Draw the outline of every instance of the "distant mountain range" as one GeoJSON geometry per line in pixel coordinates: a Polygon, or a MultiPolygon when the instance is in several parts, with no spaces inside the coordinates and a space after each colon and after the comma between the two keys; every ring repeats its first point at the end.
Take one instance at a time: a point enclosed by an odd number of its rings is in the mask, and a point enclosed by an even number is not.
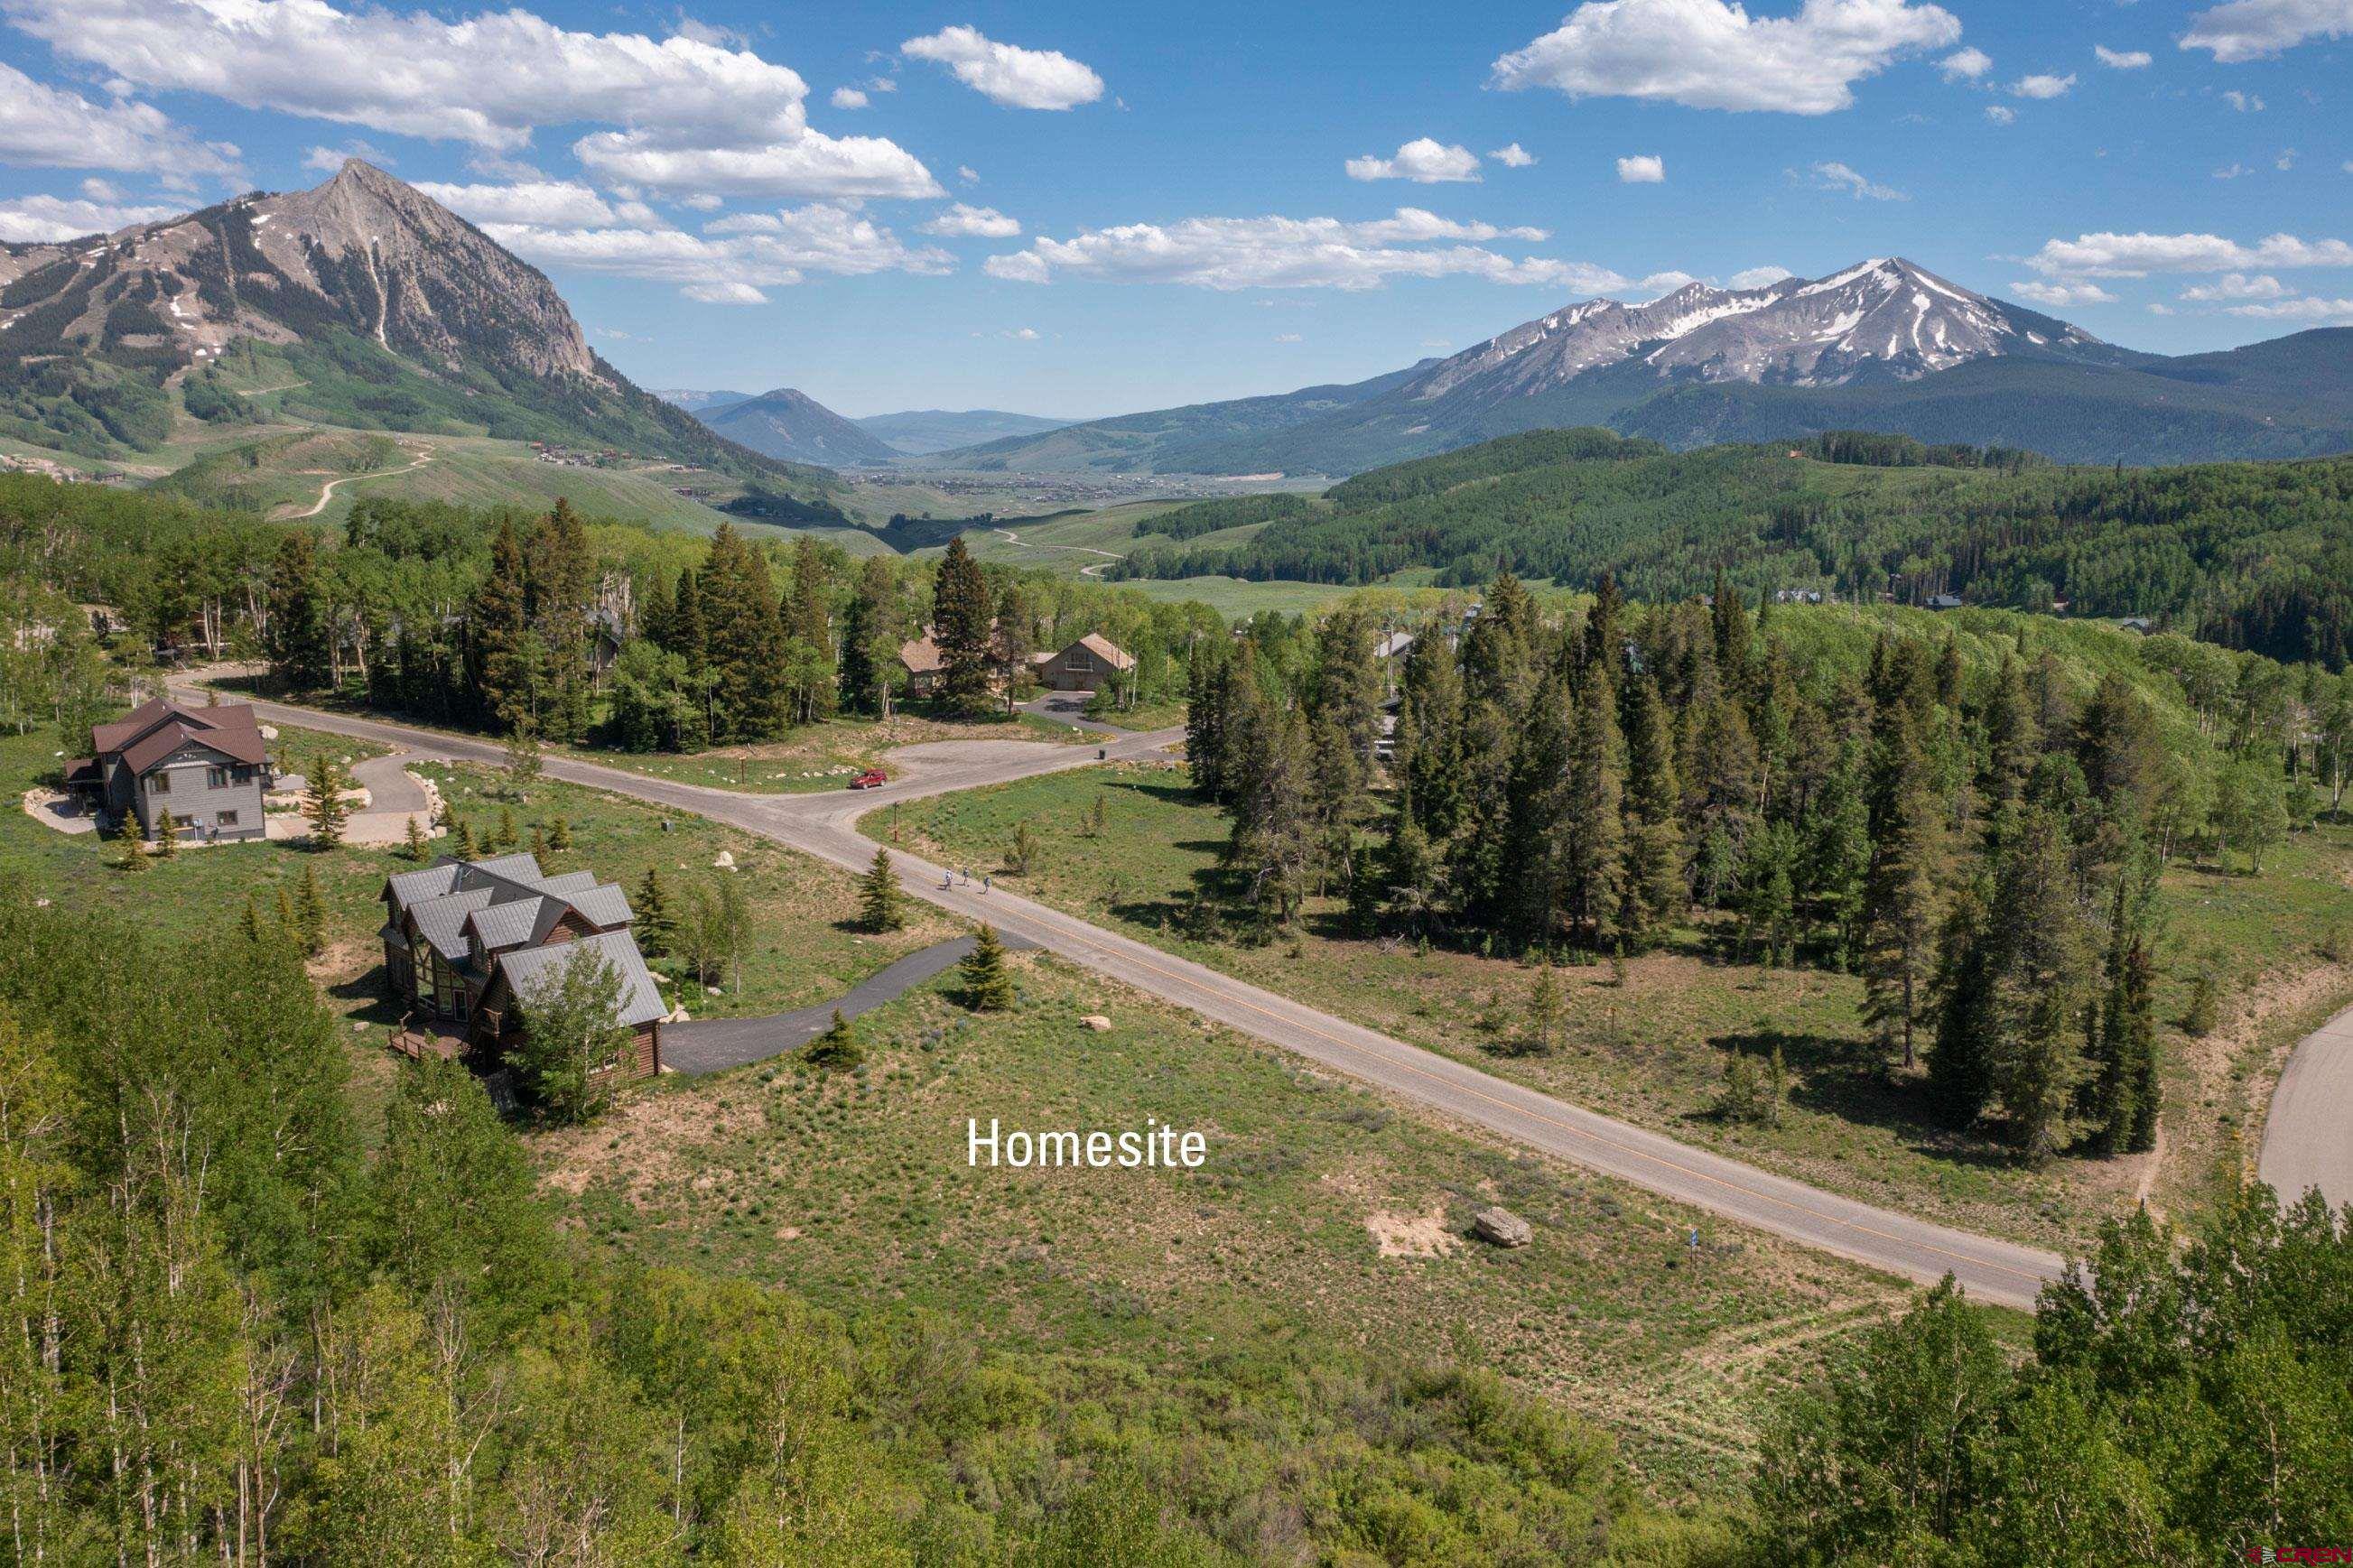
{"type": "Polygon", "coordinates": [[[909,411],[862,417],[852,422],[902,453],[911,456],[922,456],[1002,438],[1041,434],[1076,423],[1076,421],[987,409],[960,411],[936,410],[909,411]]]}
{"type": "Polygon", "coordinates": [[[709,467],[807,500],[839,489],[832,476],[764,456],[722,438],[685,411],[643,390],[596,354],[553,283],[466,221],[384,171],[356,159],[311,191],[248,195],[187,216],[60,244],[0,246],[0,434],[103,457],[153,450],[171,436],[175,399],[194,417],[232,431],[265,408],[356,428],[492,437],[622,449],[709,467]]]}
{"type": "Polygon", "coordinates": [[[656,395],[689,411],[723,435],[775,458],[829,465],[874,466],[905,457],[917,457],[996,439],[1042,434],[1075,422],[995,410],[921,410],[846,419],[793,388],[756,395],[729,391],[669,389],[656,395]]]}
{"type": "Polygon", "coordinates": [[[1682,448],[1720,442],[1797,438],[1837,427],[1906,433],[1925,441],[2025,447],[2070,462],[2164,463],[2217,458],[2296,457],[2353,448],[2353,331],[2316,331],[2221,353],[2172,359],[2119,348],[2043,313],[1972,292],[1899,258],[1873,259],[1814,280],[1788,279],[1761,289],[1723,290],[1694,283],[1646,304],[1592,300],[1524,324],[1458,354],[1360,383],[1095,421],[940,454],[941,464],[990,469],[1346,475],[1534,428],[1602,425],[1682,448]]]}
{"type": "Polygon", "coordinates": [[[902,455],[894,448],[796,389],[780,388],[749,398],[717,405],[696,411],[696,416],[718,434],[772,458],[836,468],[871,468],[887,465],[902,455]]]}

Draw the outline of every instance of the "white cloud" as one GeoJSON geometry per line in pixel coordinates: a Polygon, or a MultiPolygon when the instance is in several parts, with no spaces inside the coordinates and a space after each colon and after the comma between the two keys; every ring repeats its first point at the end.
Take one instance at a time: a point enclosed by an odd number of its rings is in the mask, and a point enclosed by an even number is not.
{"type": "Polygon", "coordinates": [[[1283,333],[1276,335],[1273,341],[1278,343],[1293,344],[1303,342],[1303,334],[1296,333],[1283,333]]]}
{"type": "MultiPolygon", "coordinates": [[[[319,145],[309,148],[301,163],[304,170],[332,174],[339,171],[347,160],[358,158],[385,169],[396,167],[396,162],[382,150],[364,141],[353,139],[336,146],[319,145]]],[[[545,178],[534,173],[530,178],[545,178]]]]}
{"type": "Polygon", "coordinates": [[[1000,333],[1002,337],[1018,341],[1038,341],[1041,335],[1034,329],[1026,327],[1016,329],[1008,329],[1000,333]]]}
{"type": "Polygon", "coordinates": [[[702,193],[680,197],[677,204],[691,210],[701,212],[715,211],[723,205],[723,198],[713,194],[702,193]]]}
{"type": "Polygon", "coordinates": [[[2266,268],[2353,267],[2353,246],[2340,239],[2306,240],[2282,232],[2250,246],[2211,234],[2095,233],[2084,234],[2072,240],[2052,238],[2028,261],[2031,268],[2047,276],[2144,277],[2152,273],[2252,271],[2266,268]]]}
{"type": "Polygon", "coordinates": [[[2254,172],[2252,168],[2242,163],[2235,162],[2231,164],[2213,170],[2211,177],[2218,180],[2232,180],[2242,177],[2254,172]]]}
{"type": "Polygon", "coordinates": [[[996,239],[1016,237],[1021,233],[1021,226],[1018,221],[990,207],[956,203],[945,212],[920,226],[920,232],[944,237],[983,237],[996,239]]]}
{"type": "Polygon", "coordinates": [[[2151,302],[2146,307],[2149,314],[2161,317],[2170,317],[2178,313],[2173,308],[2161,302],[2151,302]]]}
{"type": "Polygon", "coordinates": [[[1533,165],[1537,160],[1516,142],[1513,142],[1501,148],[1493,150],[1488,154],[1499,163],[1509,168],[1520,168],[1533,165]]]}
{"type": "Polygon", "coordinates": [[[1938,71],[1949,81],[1979,79],[1989,71],[1993,63],[1991,58],[1980,49],[1969,46],[1940,59],[1937,65],[1938,71]]]}
{"type": "Polygon", "coordinates": [[[1620,183],[1635,184],[1645,183],[1663,183],[1665,178],[1662,157],[1654,155],[1637,155],[1618,158],[1615,164],[1620,183]]]}
{"type": "Polygon", "coordinates": [[[1345,160],[1345,168],[1349,178],[1365,182],[1399,178],[1419,184],[1480,182],[1480,159],[1462,145],[1443,143],[1424,136],[1401,144],[1394,156],[1386,159],[1369,155],[1345,160]]]}
{"type": "Polygon", "coordinates": [[[855,88],[845,86],[836,88],[829,96],[828,101],[832,107],[839,110],[849,110],[866,108],[870,100],[867,92],[855,88]]]}
{"type": "MultiPolygon", "coordinates": [[[[612,206],[587,186],[571,182],[543,182],[501,185],[417,182],[416,190],[478,224],[520,224],[558,228],[608,227],[624,220],[612,206]]],[[[658,224],[639,203],[635,205],[641,216],[658,224]]]]}
{"type": "Polygon", "coordinates": [[[2275,300],[2286,298],[2294,292],[2278,279],[2267,274],[2251,275],[2234,272],[2226,275],[2211,284],[2193,286],[2183,290],[2180,297],[2184,301],[2201,302],[2275,300]]]}
{"type": "Polygon", "coordinates": [[[183,182],[201,175],[240,176],[237,149],[227,143],[204,143],[156,109],[119,96],[111,102],[95,103],[73,92],[38,83],[6,63],[0,61],[0,162],[37,166],[110,169],[164,175],[183,182]]]}
{"type": "Polygon", "coordinates": [[[976,171],[968,165],[959,165],[956,172],[959,181],[967,184],[977,184],[981,178],[976,171]]]}
{"type": "Polygon", "coordinates": [[[2246,93],[2234,89],[2224,91],[2221,95],[2233,110],[2242,113],[2262,111],[2267,107],[2264,100],[2259,95],[2246,93]]]}
{"type": "Polygon", "coordinates": [[[2005,105],[1989,105],[1984,111],[1986,119],[1998,125],[2007,126],[2014,123],[2017,118],[2016,111],[2005,105]]]}
{"type": "Polygon", "coordinates": [[[523,160],[511,158],[493,153],[477,150],[466,157],[467,171],[489,179],[510,183],[529,183],[545,181],[550,177],[534,164],[523,160]]]}
{"type": "Polygon", "coordinates": [[[1630,291],[1653,295],[1663,295],[1701,280],[1691,274],[1678,270],[1668,270],[1647,276],[1632,286],[1630,291]]]}
{"type": "Polygon", "coordinates": [[[2207,49],[2220,63],[2239,63],[2276,54],[2314,38],[2337,38],[2353,35],[2353,6],[2345,0],[2233,0],[2192,16],[2189,30],[2179,41],[2182,49],[2207,49]]]}
{"type": "Polygon", "coordinates": [[[797,209],[739,215],[712,222],[700,235],[668,226],[564,227],[520,223],[486,223],[481,226],[490,237],[534,263],[678,284],[687,298],[709,303],[757,303],[766,288],[798,284],[811,272],[852,276],[893,270],[936,276],[953,269],[953,258],[934,247],[909,247],[888,229],[842,206],[813,203],[797,209]]]}
{"type": "Polygon", "coordinates": [[[2013,96],[2032,100],[2053,100],[2066,95],[2076,83],[2077,78],[2073,72],[2063,77],[2046,73],[2025,76],[2011,85],[2010,90],[2013,96]]]}
{"type": "Polygon", "coordinates": [[[2059,309],[2085,304],[2116,303],[2116,297],[2098,285],[2087,282],[2066,283],[2024,280],[2013,282],[2010,287],[2012,292],[2023,300],[2052,309],[2059,309]]]}
{"type": "Polygon", "coordinates": [[[1729,280],[1730,288],[1744,290],[1764,288],[1795,275],[1787,268],[1772,265],[1766,265],[1742,270],[1733,275],[1729,280]]]}
{"type": "Polygon", "coordinates": [[[591,118],[678,138],[739,144],[787,138],[802,130],[806,85],[797,72],[744,52],[680,35],[657,42],[640,35],[570,32],[522,9],[486,13],[452,23],[423,11],[339,10],[325,0],[246,0],[197,5],[176,0],[9,0],[10,20],[69,57],[99,65],[142,87],[205,92],[250,109],[268,109],[437,140],[457,140],[507,152],[526,144],[534,127],[591,118]]]}
{"type": "Polygon", "coordinates": [[[1547,230],[1531,226],[1503,227],[1478,221],[1465,222],[1443,218],[1427,209],[1399,206],[1389,218],[1350,224],[1350,233],[1360,241],[1380,244],[1428,242],[1443,239],[1487,242],[1502,238],[1538,242],[1551,237],[1547,230]]]}
{"type": "Polygon", "coordinates": [[[990,258],[984,267],[988,275],[1005,280],[1043,283],[1063,278],[1106,281],[1181,284],[1223,290],[1277,288],[1374,289],[1393,278],[1463,277],[1587,294],[1634,287],[1623,275],[1592,264],[1536,258],[1515,258],[1463,240],[1471,236],[1525,237],[1539,231],[1499,230],[1484,225],[1460,225],[1407,207],[1386,220],[1355,224],[1330,217],[1190,218],[1166,225],[1138,224],[1083,232],[1066,241],[1039,236],[1028,249],[990,258]],[[1436,238],[1458,242],[1431,247],[1436,238]]]}
{"type": "Polygon", "coordinates": [[[2327,299],[2312,297],[2265,304],[2243,304],[2226,307],[2226,314],[2247,318],[2309,322],[2353,322],[2353,299],[2327,299]]]}
{"type": "Polygon", "coordinates": [[[900,47],[907,56],[947,65],[960,81],[997,103],[1023,109],[1061,110],[1100,99],[1105,84],[1092,69],[1058,51],[1039,51],[995,42],[972,26],[954,26],[929,36],[908,39],[900,47]]]}
{"type": "Polygon", "coordinates": [[[671,147],[641,132],[594,133],[574,143],[574,154],[604,181],[641,185],[659,192],[695,192],[773,199],[816,195],[842,199],[880,198],[921,199],[944,194],[920,161],[885,138],[832,137],[808,131],[787,142],[751,147],[671,147]]]}
{"type": "Polygon", "coordinates": [[[2094,45],[2095,58],[2101,65],[2113,69],[2128,70],[2146,68],[2152,64],[2152,56],[2147,51],[2119,51],[2110,49],[2105,46],[2094,45]]]}
{"type": "Polygon", "coordinates": [[[733,44],[732,37],[696,24],[659,41],[638,34],[569,31],[523,9],[487,12],[450,22],[426,11],[339,9],[328,0],[6,0],[9,20],[69,58],[104,67],[129,87],[204,92],[233,103],[514,154],[529,145],[535,128],[590,121],[620,129],[585,136],[574,151],[605,179],[658,189],[712,189],[760,195],[900,196],[934,194],[937,187],[918,160],[885,140],[825,137],[807,126],[804,79],[733,44]],[[681,174],[700,162],[732,178],[701,183],[681,174]]]}
{"type": "Polygon", "coordinates": [[[1811,165],[1816,184],[1820,188],[1836,191],[1854,198],[1884,201],[1902,201],[1910,199],[1904,192],[1872,181],[1848,164],[1839,162],[1824,162],[1811,165]]]}
{"type": "Polygon", "coordinates": [[[74,199],[36,195],[0,199],[0,241],[54,243],[90,235],[108,233],[133,224],[154,222],[178,216],[178,209],[171,206],[126,204],[113,200],[74,199]]]}
{"type": "Polygon", "coordinates": [[[1506,89],[1547,87],[1576,96],[1620,96],[1670,101],[1696,108],[1822,114],[1851,107],[1854,82],[1877,73],[1905,55],[1955,44],[1961,34],[1959,20],[1938,5],[1897,0],[1807,0],[1794,16],[1753,18],[1739,5],[1721,0],[1586,0],[1556,30],[1494,61],[1492,84],[1506,89]]]}
{"type": "Polygon", "coordinates": [[[2295,149],[2291,148],[2283,150],[2274,160],[2274,168],[2281,172],[2286,172],[2292,169],[2298,155],[2295,149]]]}

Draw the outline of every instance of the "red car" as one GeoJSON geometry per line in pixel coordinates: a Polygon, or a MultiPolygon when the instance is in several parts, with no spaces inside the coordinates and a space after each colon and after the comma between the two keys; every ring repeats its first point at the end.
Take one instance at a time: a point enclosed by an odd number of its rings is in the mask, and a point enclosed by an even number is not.
{"type": "Polygon", "coordinates": [[[889,783],[889,775],[881,769],[871,769],[857,774],[847,786],[853,790],[866,790],[883,786],[889,783]]]}

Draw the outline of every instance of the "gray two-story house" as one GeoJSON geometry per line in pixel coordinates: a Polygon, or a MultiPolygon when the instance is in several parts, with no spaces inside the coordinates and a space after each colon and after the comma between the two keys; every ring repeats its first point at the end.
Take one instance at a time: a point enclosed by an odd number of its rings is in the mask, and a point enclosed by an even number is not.
{"type": "Polygon", "coordinates": [[[198,841],[264,837],[264,796],[274,779],[254,710],[245,704],[193,709],[155,698],[119,721],[93,726],[93,756],[67,763],[68,788],[89,798],[101,816],[150,840],[167,810],[183,835],[198,841]]]}

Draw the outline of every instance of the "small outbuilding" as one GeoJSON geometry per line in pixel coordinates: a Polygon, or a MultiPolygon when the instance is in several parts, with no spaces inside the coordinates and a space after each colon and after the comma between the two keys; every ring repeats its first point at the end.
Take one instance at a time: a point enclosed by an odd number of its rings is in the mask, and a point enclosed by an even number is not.
{"type": "Polygon", "coordinates": [[[1089,633],[1058,651],[1039,655],[1034,661],[1038,681],[1050,689],[1096,691],[1110,679],[1134,668],[1135,658],[1098,634],[1089,633]]]}

